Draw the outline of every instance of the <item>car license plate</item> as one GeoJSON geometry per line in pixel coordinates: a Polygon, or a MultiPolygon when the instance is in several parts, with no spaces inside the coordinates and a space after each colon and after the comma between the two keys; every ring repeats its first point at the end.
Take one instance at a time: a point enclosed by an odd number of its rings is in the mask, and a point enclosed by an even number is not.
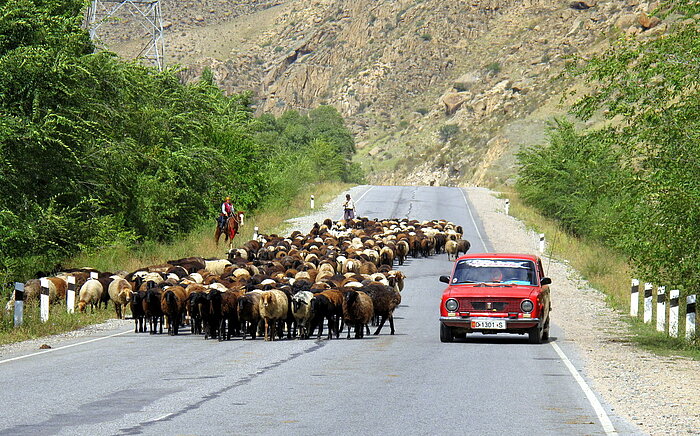
{"type": "Polygon", "coordinates": [[[479,319],[471,321],[471,329],[489,329],[506,330],[506,320],[479,319]]]}

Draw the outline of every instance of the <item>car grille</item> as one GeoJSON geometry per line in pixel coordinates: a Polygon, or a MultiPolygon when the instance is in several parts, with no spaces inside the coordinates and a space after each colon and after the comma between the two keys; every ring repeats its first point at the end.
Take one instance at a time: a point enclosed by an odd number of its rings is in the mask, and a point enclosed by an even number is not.
{"type": "Polygon", "coordinates": [[[472,311],[497,312],[505,313],[508,312],[520,312],[520,299],[515,300],[513,299],[485,298],[459,298],[459,309],[461,312],[472,311]]]}

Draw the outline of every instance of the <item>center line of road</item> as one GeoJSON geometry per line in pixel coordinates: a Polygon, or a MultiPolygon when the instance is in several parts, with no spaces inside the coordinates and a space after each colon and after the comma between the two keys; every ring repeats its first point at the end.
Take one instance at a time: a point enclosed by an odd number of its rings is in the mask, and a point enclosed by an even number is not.
{"type": "Polygon", "coordinates": [[[549,342],[564,363],[585,394],[589,402],[593,408],[604,430],[607,435],[618,435],[609,417],[592,390],[581,376],[568,358],[557,344],[553,342],[549,342]]]}
{"type": "Polygon", "coordinates": [[[103,337],[93,339],[77,343],[55,348],[49,349],[42,351],[3,360],[0,360],[0,364],[6,363],[23,359],[43,354],[65,349],[77,346],[99,341],[111,338],[118,336],[123,335],[132,331],[130,328],[129,330],[122,332],[103,337]]]}

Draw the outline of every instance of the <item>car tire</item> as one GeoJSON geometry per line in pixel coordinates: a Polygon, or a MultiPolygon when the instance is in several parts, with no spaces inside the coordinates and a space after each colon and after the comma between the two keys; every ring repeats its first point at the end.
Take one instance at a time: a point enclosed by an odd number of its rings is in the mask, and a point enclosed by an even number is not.
{"type": "Polygon", "coordinates": [[[550,332],[550,321],[548,317],[543,328],[542,341],[545,342],[549,340],[550,332]]]}
{"type": "Polygon", "coordinates": [[[442,322],[440,325],[440,338],[441,342],[453,342],[454,337],[453,332],[451,327],[445,326],[442,322]]]}
{"type": "Polygon", "coordinates": [[[529,341],[530,344],[541,344],[543,340],[543,336],[544,328],[541,327],[537,325],[527,330],[528,331],[529,341]]]}

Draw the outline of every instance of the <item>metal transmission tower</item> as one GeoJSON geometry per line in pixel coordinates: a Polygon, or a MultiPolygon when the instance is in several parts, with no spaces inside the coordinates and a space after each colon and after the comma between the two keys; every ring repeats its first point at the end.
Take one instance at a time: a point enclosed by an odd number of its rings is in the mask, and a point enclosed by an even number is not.
{"type": "Polygon", "coordinates": [[[138,25],[145,31],[148,41],[140,50],[136,57],[145,59],[160,70],[164,69],[164,44],[162,18],[160,0],[91,0],[87,11],[86,26],[93,41],[101,41],[104,45],[104,40],[100,36],[100,31],[109,26],[111,31],[119,24],[120,18],[132,16],[138,25]]]}

